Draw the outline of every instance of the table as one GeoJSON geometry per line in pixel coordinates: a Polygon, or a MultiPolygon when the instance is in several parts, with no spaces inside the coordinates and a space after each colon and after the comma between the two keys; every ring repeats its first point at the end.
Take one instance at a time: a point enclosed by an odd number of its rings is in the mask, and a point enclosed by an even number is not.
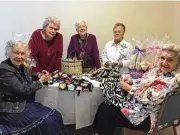
{"type": "Polygon", "coordinates": [[[36,92],[36,94],[35,101],[40,103],[44,105],[57,110],[60,112],[61,112],[65,126],[67,124],[76,124],[76,129],[79,129],[88,126],[92,125],[95,115],[99,106],[103,101],[103,96],[102,92],[99,87],[100,83],[94,80],[91,80],[84,76],[83,79],[85,79],[89,81],[93,84],[93,87],[92,92],[81,92],[79,96],[78,97],[76,91],[63,91],[58,89],[58,84],[54,84],[49,86],[45,86],[40,90],[36,92]]]}

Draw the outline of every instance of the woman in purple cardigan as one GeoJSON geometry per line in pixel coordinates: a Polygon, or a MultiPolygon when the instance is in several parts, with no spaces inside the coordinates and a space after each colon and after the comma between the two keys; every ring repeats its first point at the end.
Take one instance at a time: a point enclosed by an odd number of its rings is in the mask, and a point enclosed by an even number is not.
{"type": "Polygon", "coordinates": [[[81,21],[76,22],[75,26],[77,33],[78,34],[73,35],[71,38],[67,52],[67,58],[71,58],[75,60],[82,60],[83,62],[83,73],[91,73],[96,69],[100,68],[102,66],[100,65],[99,52],[98,47],[95,35],[88,33],[87,32],[87,22],[81,20],[81,21]]]}

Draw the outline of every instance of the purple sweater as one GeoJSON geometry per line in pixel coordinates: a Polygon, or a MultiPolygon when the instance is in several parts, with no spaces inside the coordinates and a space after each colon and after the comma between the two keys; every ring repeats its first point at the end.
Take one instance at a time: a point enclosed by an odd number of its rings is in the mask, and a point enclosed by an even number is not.
{"type": "MultiPolygon", "coordinates": [[[[99,52],[97,43],[96,38],[93,34],[89,34],[87,41],[87,43],[85,49],[86,62],[85,63],[83,66],[83,68],[95,68],[97,69],[101,67],[100,63],[99,52]]],[[[67,54],[67,58],[79,57],[80,53],[80,50],[78,44],[78,38],[77,40],[78,34],[76,34],[72,36],[68,47],[67,54]]]]}

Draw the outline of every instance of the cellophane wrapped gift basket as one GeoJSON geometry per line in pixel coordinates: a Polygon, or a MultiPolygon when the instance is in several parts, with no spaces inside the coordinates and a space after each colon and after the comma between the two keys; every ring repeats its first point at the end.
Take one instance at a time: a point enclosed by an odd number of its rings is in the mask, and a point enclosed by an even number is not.
{"type": "Polygon", "coordinates": [[[132,78],[135,79],[141,78],[144,72],[146,72],[146,71],[148,68],[150,64],[149,62],[145,60],[146,54],[146,46],[147,40],[146,38],[142,39],[137,39],[133,38],[131,42],[132,45],[134,45],[134,49],[135,48],[133,52],[133,55],[131,57],[132,62],[131,63],[129,66],[129,72],[132,78]]]}
{"type": "Polygon", "coordinates": [[[155,66],[157,64],[159,55],[160,55],[162,48],[163,45],[166,44],[170,43],[169,36],[165,35],[167,36],[165,36],[162,38],[160,38],[153,36],[152,37],[148,39],[148,41],[146,45],[146,55],[145,57],[146,61],[150,62],[152,65],[153,66],[155,66]]]}
{"type": "Polygon", "coordinates": [[[165,37],[161,39],[157,37],[153,36],[150,38],[136,39],[134,38],[132,39],[131,44],[135,46],[135,49],[131,58],[132,61],[130,65],[129,66],[129,72],[132,78],[135,79],[141,78],[144,73],[150,68],[148,67],[155,66],[157,64],[159,55],[161,51],[162,45],[170,42],[168,36],[163,36],[165,37]]]}

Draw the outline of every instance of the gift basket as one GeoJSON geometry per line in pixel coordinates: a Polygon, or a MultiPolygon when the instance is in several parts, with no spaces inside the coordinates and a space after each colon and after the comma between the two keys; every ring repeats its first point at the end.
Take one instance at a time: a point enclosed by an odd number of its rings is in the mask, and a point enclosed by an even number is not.
{"type": "Polygon", "coordinates": [[[131,57],[131,61],[132,59],[131,65],[130,63],[128,70],[129,68],[129,73],[133,79],[141,78],[142,76],[146,71],[150,65],[150,63],[149,62],[145,60],[146,52],[146,45],[148,44],[146,44],[148,40],[145,38],[141,40],[140,40],[133,38],[132,41],[132,45],[136,46],[135,47],[135,51],[134,49],[133,54],[131,57]]]}
{"type": "Polygon", "coordinates": [[[134,79],[141,78],[144,73],[148,70],[150,66],[155,66],[157,64],[159,55],[162,49],[162,45],[170,42],[169,37],[167,36],[162,37],[164,38],[160,38],[156,36],[153,36],[150,38],[137,39],[133,38],[132,41],[132,45],[136,46],[135,47],[135,49],[131,58],[132,59],[132,63],[129,66],[129,72],[132,78],[134,79]]]}
{"type": "Polygon", "coordinates": [[[165,36],[162,38],[161,39],[157,37],[152,37],[148,40],[146,48],[146,55],[145,59],[148,61],[154,66],[157,64],[158,60],[158,58],[162,49],[162,45],[170,43],[169,36],[165,35],[167,36],[165,36]]]}
{"type": "Polygon", "coordinates": [[[62,61],[61,65],[62,69],[61,67],[63,73],[71,75],[74,75],[80,78],[82,77],[82,61],[81,60],[77,60],[75,61],[71,59],[65,59],[63,60],[62,61]]]}

